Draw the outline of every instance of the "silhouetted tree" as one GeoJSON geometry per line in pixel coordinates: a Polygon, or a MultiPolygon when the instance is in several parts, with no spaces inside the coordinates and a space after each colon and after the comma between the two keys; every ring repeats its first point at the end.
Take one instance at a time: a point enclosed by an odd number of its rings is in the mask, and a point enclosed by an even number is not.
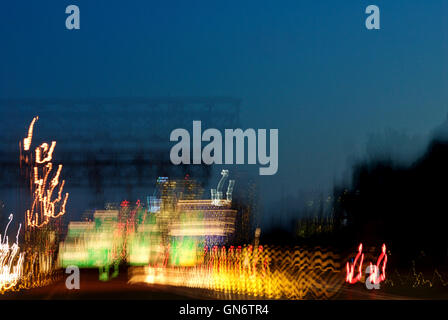
{"type": "Polygon", "coordinates": [[[353,171],[352,184],[346,188],[339,186],[334,189],[334,199],[335,217],[339,228],[345,228],[346,232],[350,233],[354,242],[362,241],[372,245],[380,246],[382,242],[386,243],[396,257],[395,261],[407,265],[411,259],[423,254],[430,258],[433,264],[437,265],[446,261],[448,250],[448,190],[447,186],[448,178],[448,141],[435,140],[431,143],[423,156],[409,166],[398,166],[390,160],[384,161],[366,161],[357,164],[353,171]],[[342,222],[346,219],[346,225],[342,222]]]}

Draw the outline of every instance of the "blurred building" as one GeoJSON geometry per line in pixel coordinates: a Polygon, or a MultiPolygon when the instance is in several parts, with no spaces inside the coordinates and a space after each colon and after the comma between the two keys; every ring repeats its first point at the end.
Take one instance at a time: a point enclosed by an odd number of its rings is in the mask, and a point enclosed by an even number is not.
{"type": "MultiPolygon", "coordinates": [[[[0,99],[0,126],[4,129],[0,138],[0,199],[9,202],[15,202],[17,212],[23,212],[17,197],[17,188],[24,185],[18,175],[18,163],[19,155],[18,142],[25,137],[30,123],[34,116],[38,115],[39,119],[34,128],[34,140],[38,142],[56,140],[57,144],[54,161],[64,165],[62,176],[67,179],[66,190],[70,193],[69,212],[82,212],[87,208],[104,208],[105,203],[117,201],[124,198],[134,202],[140,195],[148,193],[148,188],[153,187],[153,181],[159,176],[168,176],[172,178],[181,178],[188,174],[201,182],[207,183],[212,170],[211,166],[201,165],[190,166],[172,165],[169,158],[169,152],[172,145],[169,140],[171,131],[177,128],[192,128],[192,120],[201,120],[208,127],[220,129],[239,127],[240,100],[226,97],[194,98],[168,98],[121,98],[99,99],[0,99]]],[[[79,219],[79,214],[72,218],[79,219]]]]}
{"type": "Polygon", "coordinates": [[[175,181],[162,176],[157,179],[157,188],[148,204],[138,200],[134,204],[126,200],[117,205],[112,203],[108,204],[108,210],[96,210],[92,218],[85,217],[84,221],[76,222],[70,222],[66,240],[60,244],[59,262],[61,266],[75,265],[88,268],[99,268],[104,271],[100,276],[107,280],[109,268],[114,267],[123,262],[133,265],[158,265],[191,266],[200,262],[205,248],[210,248],[216,245],[225,245],[234,236],[237,210],[232,209],[231,190],[227,194],[225,199],[199,199],[203,192],[202,188],[198,183],[188,177],[175,181]]]}

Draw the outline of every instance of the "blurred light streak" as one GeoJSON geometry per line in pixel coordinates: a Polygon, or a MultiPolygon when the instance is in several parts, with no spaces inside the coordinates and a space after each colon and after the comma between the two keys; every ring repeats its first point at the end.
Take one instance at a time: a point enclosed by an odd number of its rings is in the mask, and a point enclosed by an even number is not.
{"type": "Polygon", "coordinates": [[[228,248],[213,246],[210,251],[206,246],[200,263],[190,267],[178,267],[172,266],[160,267],[148,266],[139,268],[135,267],[130,270],[130,283],[140,283],[138,282],[205,289],[226,293],[231,298],[250,296],[274,299],[280,299],[331,298],[337,294],[343,283],[340,278],[340,269],[338,261],[338,256],[330,251],[325,251],[320,248],[309,250],[296,247],[292,249],[260,246],[256,250],[250,245],[236,248],[232,246],[228,248]]]}
{"type": "Polygon", "coordinates": [[[26,151],[29,151],[31,145],[33,133],[33,129],[38,117],[34,117],[31,123],[28,132],[28,137],[24,139],[23,148],[21,151],[21,161],[24,160],[30,167],[30,183],[32,198],[31,208],[26,211],[26,227],[41,227],[49,223],[50,219],[59,217],[65,214],[66,210],[66,206],[69,194],[62,195],[63,189],[65,184],[65,180],[59,181],[60,176],[62,169],[62,164],[58,165],[56,172],[52,174],[53,167],[52,160],[54,150],[56,145],[54,140],[49,147],[48,143],[43,143],[35,149],[35,156],[34,163],[30,154],[23,158],[22,151],[26,154],[26,151]]]}
{"type": "Polygon", "coordinates": [[[361,280],[362,274],[362,267],[364,258],[364,254],[362,252],[363,247],[361,242],[358,248],[358,252],[355,258],[353,263],[351,264],[347,261],[346,268],[346,273],[347,271],[346,278],[346,282],[353,284],[361,280]],[[359,263],[358,272],[358,273],[356,277],[354,277],[356,263],[357,263],[360,256],[361,258],[359,263]]]}
{"type": "Polygon", "coordinates": [[[20,169],[21,175],[29,187],[30,193],[30,199],[22,197],[21,201],[28,203],[25,211],[24,234],[24,241],[21,248],[26,254],[26,258],[23,262],[23,274],[17,288],[26,289],[46,285],[54,281],[59,275],[56,265],[58,241],[61,230],[61,222],[59,218],[65,214],[69,193],[63,193],[65,180],[61,180],[62,164],[53,169],[53,155],[56,145],[55,140],[49,144],[44,142],[31,151],[34,127],[39,117],[35,116],[30,124],[27,137],[19,142],[20,154],[20,169]]]}
{"type": "MultiPolygon", "coordinates": [[[[378,284],[386,279],[386,271],[385,273],[387,262],[386,246],[384,243],[382,246],[382,252],[377,261],[377,263],[375,267],[375,271],[371,276],[371,280],[373,284],[378,284]],[[379,274],[379,270],[381,270],[381,274],[379,274]],[[381,262],[382,264],[381,269],[380,266],[381,262]]],[[[373,270],[372,267],[372,263],[370,263],[371,269],[369,270],[373,270]]]]}
{"type": "MultiPolygon", "coordinates": [[[[361,280],[362,276],[362,268],[364,257],[363,251],[363,247],[362,242],[358,247],[358,252],[352,264],[348,262],[346,264],[346,278],[345,280],[347,283],[354,284],[361,280]],[[355,267],[359,259],[360,258],[359,266],[357,269],[358,273],[355,278],[355,267]]],[[[369,277],[371,284],[378,284],[386,280],[386,271],[387,259],[386,246],[384,243],[381,248],[381,253],[377,260],[376,266],[370,263],[371,276],[369,277]],[[381,269],[381,275],[379,273],[381,269]]]]}
{"type": "Polygon", "coordinates": [[[28,135],[23,141],[23,145],[24,151],[28,151],[30,148],[32,142],[33,132],[34,125],[36,121],[37,121],[39,117],[37,116],[35,117],[34,117],[29,127],[28,131],[28,135]]]}
{"type": "MultiPolygon", "coordinates": [[[[18,238],[21,228],[21,223],[19,226],[16,237],[16,242],[10,247],[7,232],[8,228],[13,219],[13,215],[10,214],[8,223],[5,229],[4,235],[2,241],[0,245],[0,293],[3,293],[14,288],[20,280],[22,276],[23,270],[23,265],[25,253],[23,252],[19,253],[20,249],[18,242],[18,238]]],[[[1,240],[1,234],[0,237],[1,240]]]]}

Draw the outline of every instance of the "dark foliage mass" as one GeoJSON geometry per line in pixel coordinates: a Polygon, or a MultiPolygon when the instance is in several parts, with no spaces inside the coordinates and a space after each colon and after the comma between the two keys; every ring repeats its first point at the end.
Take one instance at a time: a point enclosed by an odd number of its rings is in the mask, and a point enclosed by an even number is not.
{"type": "Polygon", "coordinates": [[[348,188],[339,187],[335,189],[335,220],[338,225],[338,230],[345,229],[353,238],[355,242],[362,241],[366,244],[380,246],[384,241],[395,256],[395,261],[399,264],[408,265],[409,261],[423,256],[431,260],[430,264],[439,265],[446,262],[448,250],[448,236],[447,232],[448,222],[448,141],[434,140],[423,155],[409,167],[397,166],[391,161],[366,161],[357,165],[353,174],[352,185],[348,188]]]}

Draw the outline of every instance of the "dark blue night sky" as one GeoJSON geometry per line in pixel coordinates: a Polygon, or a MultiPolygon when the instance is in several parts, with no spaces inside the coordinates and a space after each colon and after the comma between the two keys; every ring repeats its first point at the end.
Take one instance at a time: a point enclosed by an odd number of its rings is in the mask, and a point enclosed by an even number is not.
{"type": "MultiPolygon", "coordinates": [[[[288,195],[295,197],[302,191],[317,190],[329,191],[335,182],[348,176],[353,159],[365,157],[368,137],[372,134],[380,135],[389,128],[410,136],[419,136],[424,140],[427,134],[445,119],[448,108],[448,2],[444,0],[368,1],[337,1],[333,0],[255,1],[171,1],[117,0],[27,1],[17,0],[2,3],[0,7],[0,98],[46,97],[74,97],[230,96],[242,99],[241,124],[243,128],[279,128],[279,170],[276,176],[259,177],[259,185],[268,186],[262,194],[271,193],[270,199],[288,195]],[[381,30],[367,30],[364,25],[365,9],[368,4],[375,4],[381,8],[381,30]],[[70,4],[79,5],[81,12],[81,29],[76,31],[65,30],[65,7],[70,4]]],[[[0,120],[2,132],[8,130],[7,122],[0,120]]],[[[395,142],[383,139],[385,144],[395,142]]]]}

